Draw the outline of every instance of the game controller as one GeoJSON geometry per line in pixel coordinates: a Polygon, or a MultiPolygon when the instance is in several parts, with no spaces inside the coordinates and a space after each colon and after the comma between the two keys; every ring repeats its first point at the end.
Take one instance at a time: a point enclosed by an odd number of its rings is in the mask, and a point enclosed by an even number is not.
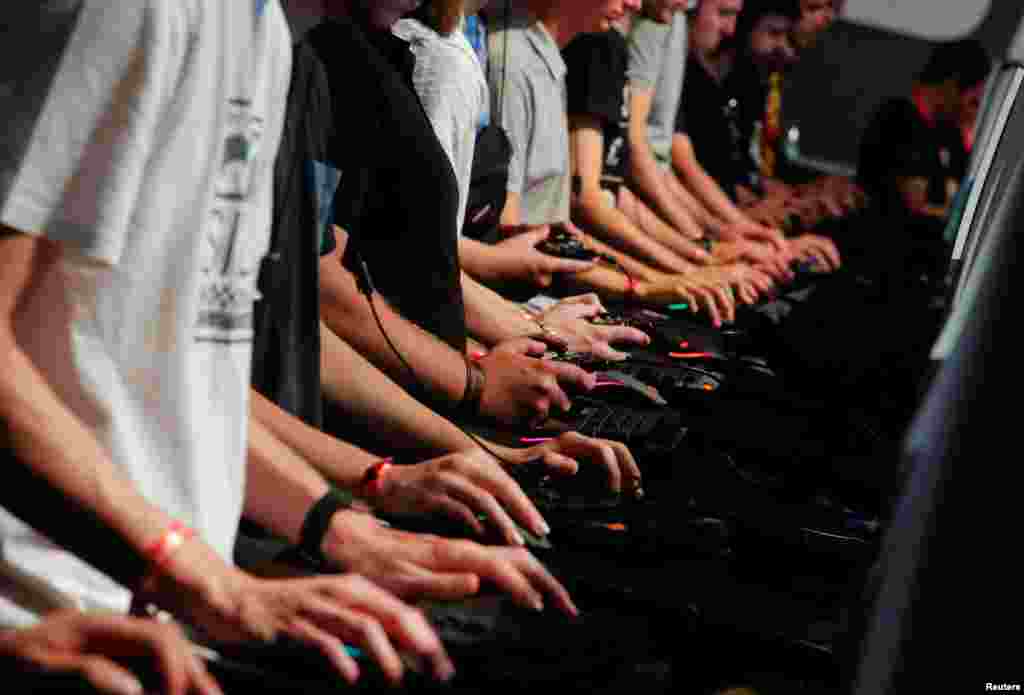
{"type": "Polygon", "coordinates": [[[549,255],[575,260],[589,261],[599,259],[601,255],[585,246],[580,238],[559,227],[553,227],[547,239],[539,243],[536,247],[539,251],[549,255]]]}

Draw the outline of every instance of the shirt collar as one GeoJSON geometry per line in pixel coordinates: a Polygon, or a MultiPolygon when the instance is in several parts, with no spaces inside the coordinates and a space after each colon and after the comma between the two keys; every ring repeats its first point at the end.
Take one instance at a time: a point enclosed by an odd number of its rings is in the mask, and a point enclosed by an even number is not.
{"type": "Polygon", "coordinates": [[[564,80],[567,73],[567,67],[562,57],[561,52],[555,40],[540,21],[532,21],[525,32],[528,41],[545,64],[553,79],[560,83],[564,80]]]}

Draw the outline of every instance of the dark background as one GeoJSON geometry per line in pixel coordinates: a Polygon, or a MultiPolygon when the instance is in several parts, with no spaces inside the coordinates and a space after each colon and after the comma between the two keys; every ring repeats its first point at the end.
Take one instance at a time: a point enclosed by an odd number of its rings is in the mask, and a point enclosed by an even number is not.
{"type": "MultiPolygon", "coordinates": [[[[801,132],[800,150],[804,157],[855,167],[860,135],[874,109],[887,97],[909,94],[914,77],[923,66],[933,44],[925,40],[841,20],[804,57],[792,73],[785,96],[785,125],[798,125],[801,132]]],[[[1016,0],[994,0],[990,5],[989,14],[971,34],[983,43],[994,58],[1001,60],[1007,52],[1024,15],[1024,4],[1016,0]]]]}

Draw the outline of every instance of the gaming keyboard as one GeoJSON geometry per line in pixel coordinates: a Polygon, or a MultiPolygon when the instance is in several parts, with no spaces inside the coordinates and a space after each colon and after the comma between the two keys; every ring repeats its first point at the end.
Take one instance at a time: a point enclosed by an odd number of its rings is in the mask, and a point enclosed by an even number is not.
{"type": "Polygon", "coordinates": [[[574,430],[588,436],[621,441],[636,449],[637,456],[660,457],[678,451],[686,438],[688,430],[683,425],[681,416],[672,410],[664,409],[639,409],[611,406],[594,398],[578,396],[574,399],[572,408],[563,420],[574,430]]]}

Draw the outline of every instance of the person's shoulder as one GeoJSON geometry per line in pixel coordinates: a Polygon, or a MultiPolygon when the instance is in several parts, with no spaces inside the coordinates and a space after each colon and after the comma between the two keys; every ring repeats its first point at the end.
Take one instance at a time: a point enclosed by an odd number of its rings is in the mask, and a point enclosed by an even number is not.
{"type": "Polygon", "coordinates": [[[618,55],[625,55],[627,49],[626,38],[618,31],[613,29],[606,32],[581,34],[572,40],[562,51],[567,63],[571,61],[578,62],[589,59],[605,60],[618,55]]]}
{"type": "Polygon", "coordinates": [[[337,57],[353,55],[368,50],[371,46],[365,34],[352,21],[345,17],[332,17],[321,22],[307,32],[303,39],[317,52],[326,64],[332,56],[337,57]]]}
{"type": "Polygon", "coordinates": [[[411,44],[432,45],[439,43],[442,37],[438,33],[418,19],[410,17],[401,19],[395,23],[391,30],[394,35],[411,44]]]}
{"type": "Polygon", "coordinates": [[[647,17],[640,16],[634,19],[633,23],[628,35],[628,43],[631,45],[658,45],[666,40],[671,30],[671,25],[658,22],[647,17]]]}

